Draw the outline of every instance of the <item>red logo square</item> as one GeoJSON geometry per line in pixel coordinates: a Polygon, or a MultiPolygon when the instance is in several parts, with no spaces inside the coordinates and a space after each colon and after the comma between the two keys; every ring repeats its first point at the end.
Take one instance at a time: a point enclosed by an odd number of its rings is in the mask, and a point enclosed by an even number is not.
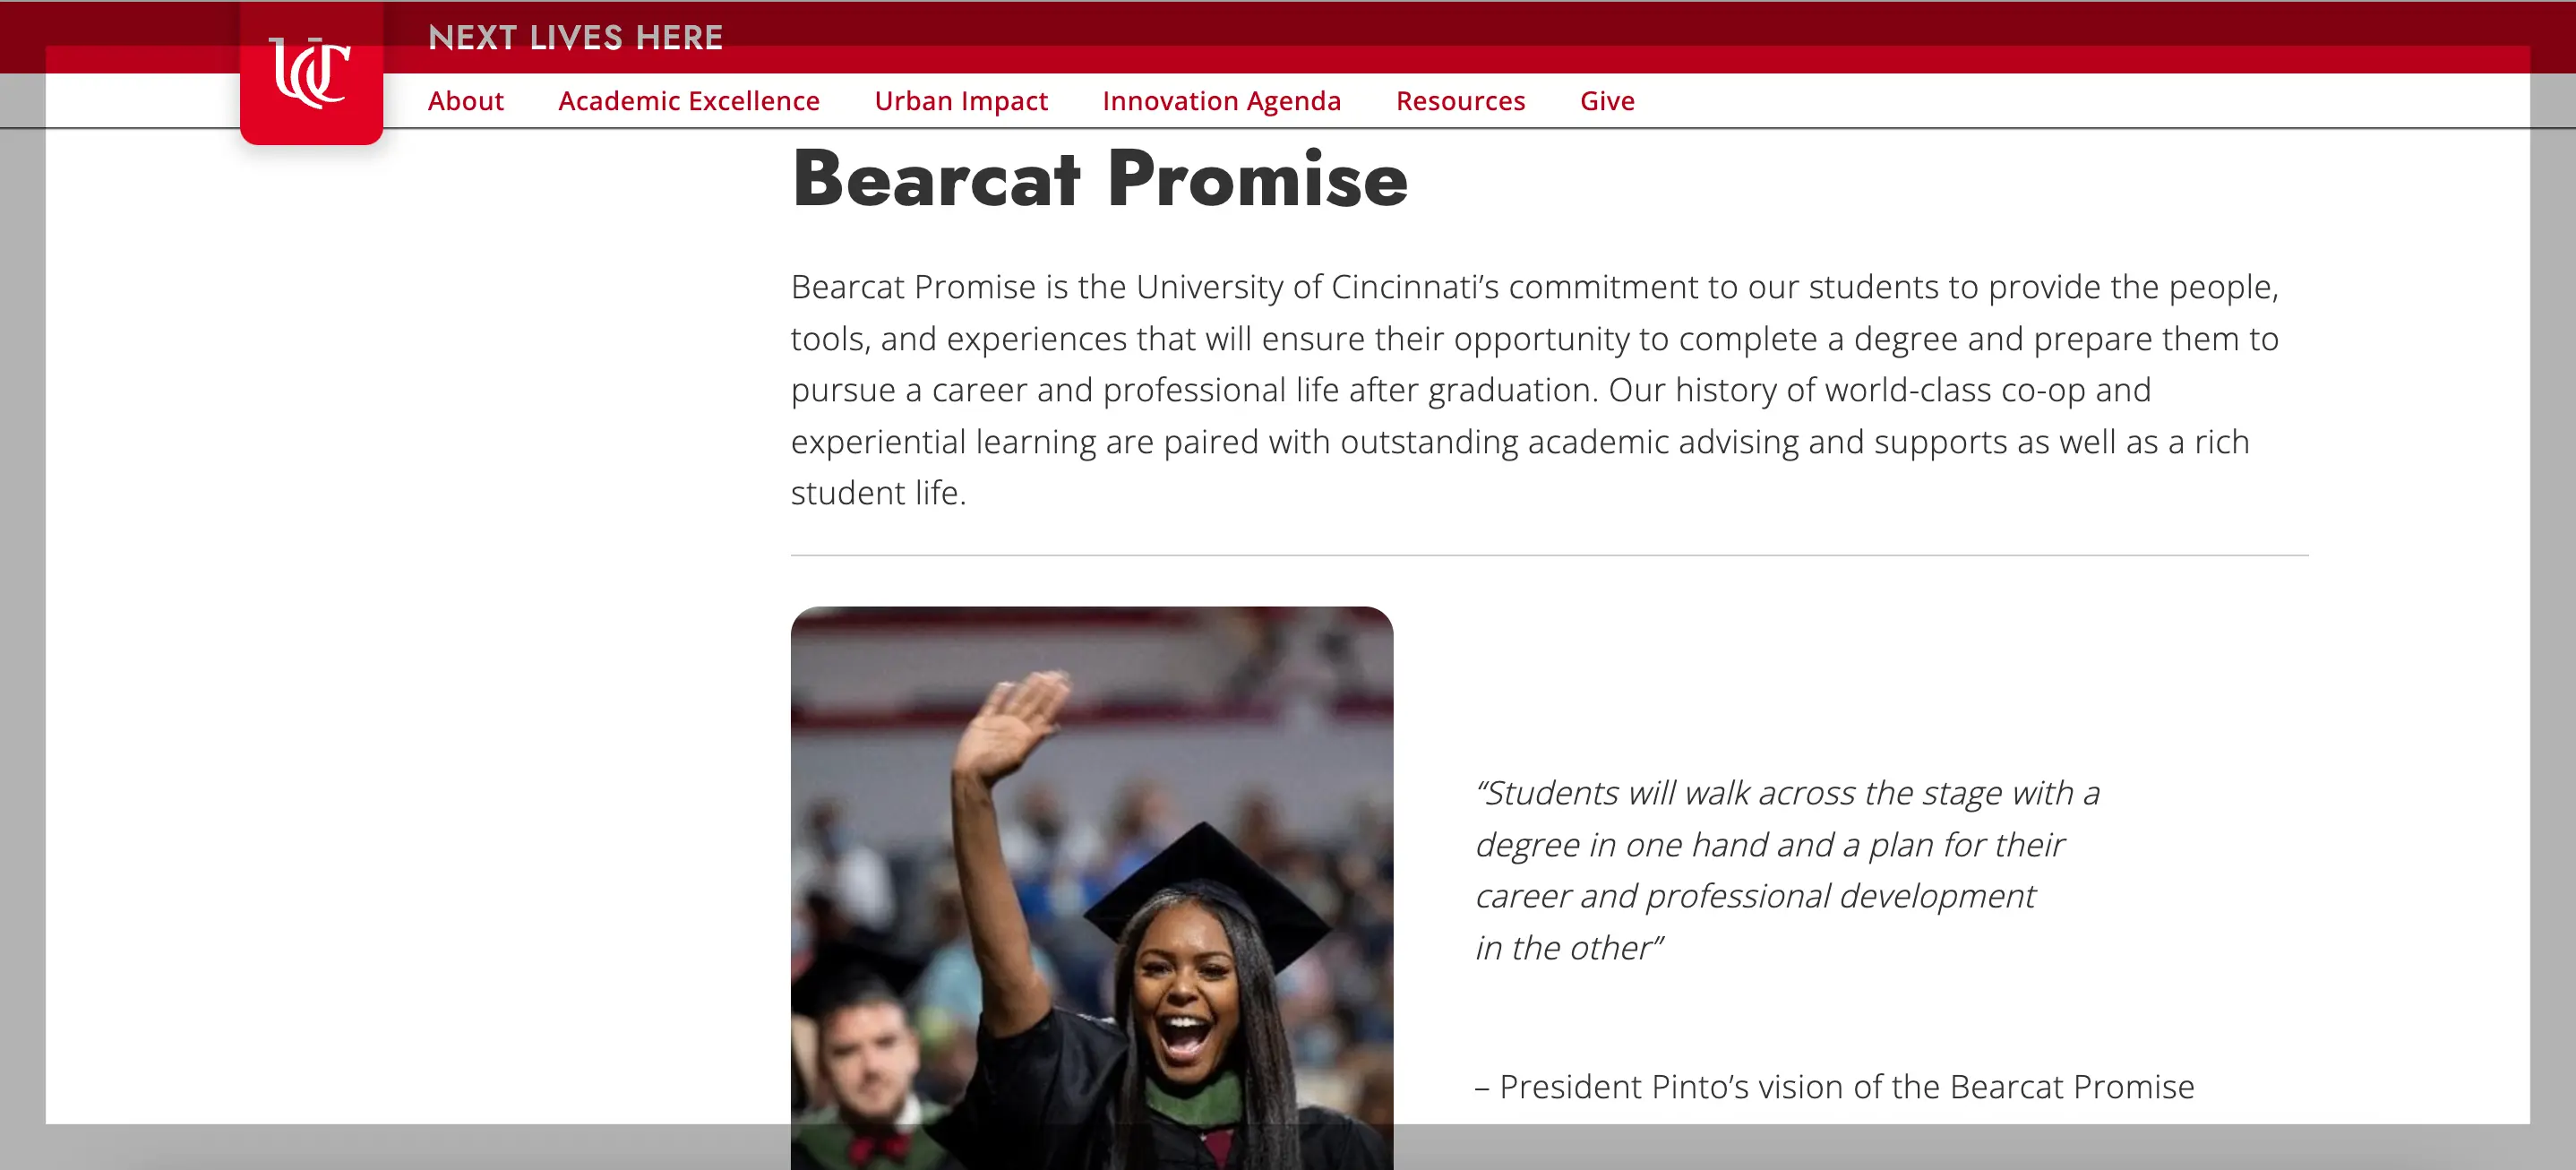
{"type": "Polygon", "coordinates": [[[380,139],[384,126],[384,58],[381,4],[271,3],[240,5],[240,130],[245,140],[257,145],[367,145],[380,139]]]}

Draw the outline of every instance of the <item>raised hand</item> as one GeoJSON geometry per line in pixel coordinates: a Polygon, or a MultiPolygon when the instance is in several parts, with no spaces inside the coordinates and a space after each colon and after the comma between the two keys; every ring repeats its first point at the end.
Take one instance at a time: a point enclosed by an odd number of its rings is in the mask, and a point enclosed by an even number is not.
{"type": "Polygon", "coordinates": [[[1062,672],[1042,672],[996,686],[960,739],[951,767],[952,840],[970,936],[983,987],[982,1030],[995,1037],[1019,1035],[1045,1019],[1051,1010],[1050,986],[1036,967],[1027,924],[1002,852],[992,786],[1020,768],[1037,746],[1052,734],[1071,687],[1062,672]]]}
{"type": "Polygon", "coordinates": [[[951,765],[953,777],[972,780],[988,788],[1019,769],[1037,746],[1057,730],[1056,718],[1070,693],[1069,677],[1061,672],[1032,673],[1019,683],[998,683],[961,738],[951,765]]]}

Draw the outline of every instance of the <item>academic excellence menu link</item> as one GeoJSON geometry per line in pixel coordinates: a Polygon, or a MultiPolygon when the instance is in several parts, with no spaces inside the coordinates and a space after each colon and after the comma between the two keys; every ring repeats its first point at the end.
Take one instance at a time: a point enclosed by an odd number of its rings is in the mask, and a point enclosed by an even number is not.
{"type": "Polygon", "coordinates": [[[813,112],[821,110],[821,98],[813,94],[783,94],[754,89],[714,92],[696,90],[644,92],[612,90],[601,93],[579,93],[563,91],[556,107],[559,111],[586,112],[813,112]]]}

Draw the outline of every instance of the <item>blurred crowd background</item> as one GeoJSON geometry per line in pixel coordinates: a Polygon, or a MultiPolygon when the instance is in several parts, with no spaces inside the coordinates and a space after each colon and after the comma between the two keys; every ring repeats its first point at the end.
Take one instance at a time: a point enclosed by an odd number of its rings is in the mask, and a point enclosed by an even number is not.
{"type": "Polygon", "coordinates": [[[1392,1122],[1392,634],[1382,614],[1366,609],[812,610],[794,630],[793,978],[829,943],[854,941],[927,961],[906,999],[924,1051],[917,1089],[926,1100],[953,1102],[972,1072],[981,983],[967,943],[949,841],[947,764],[958,735],[994,682],[1044,668],[1070,671],[1076,692],[1061,733],[999,790],[1004,845],[1045,971],[1062,1006],[1106,1017],[1113,944],[1081,917],[1095,900],[1199,820],[1214,823],[1336,925],[1329,939],[1280,975],[1281,1000],[1297,1061],[1300,1102],[1337,1107],[1381,1128],[1392,1122]]]}

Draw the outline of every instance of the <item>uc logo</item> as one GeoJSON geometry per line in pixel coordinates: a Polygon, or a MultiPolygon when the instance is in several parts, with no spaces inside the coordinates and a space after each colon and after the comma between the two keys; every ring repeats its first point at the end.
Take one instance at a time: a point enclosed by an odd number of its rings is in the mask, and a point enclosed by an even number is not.
{"type": "Polygon", "coordinates": [[[343,62],[350,59],[351,48],[344,46],[323,44],[321,37],[308,37],[310,44],[289,63],[285,37],[268,37],[274,48],[276,86],[279,92],[316,110],[324,109],[323,103],[335,103],[344,99],[328,94],[331,82],[331,55],[337,53],[343,62]]]}

